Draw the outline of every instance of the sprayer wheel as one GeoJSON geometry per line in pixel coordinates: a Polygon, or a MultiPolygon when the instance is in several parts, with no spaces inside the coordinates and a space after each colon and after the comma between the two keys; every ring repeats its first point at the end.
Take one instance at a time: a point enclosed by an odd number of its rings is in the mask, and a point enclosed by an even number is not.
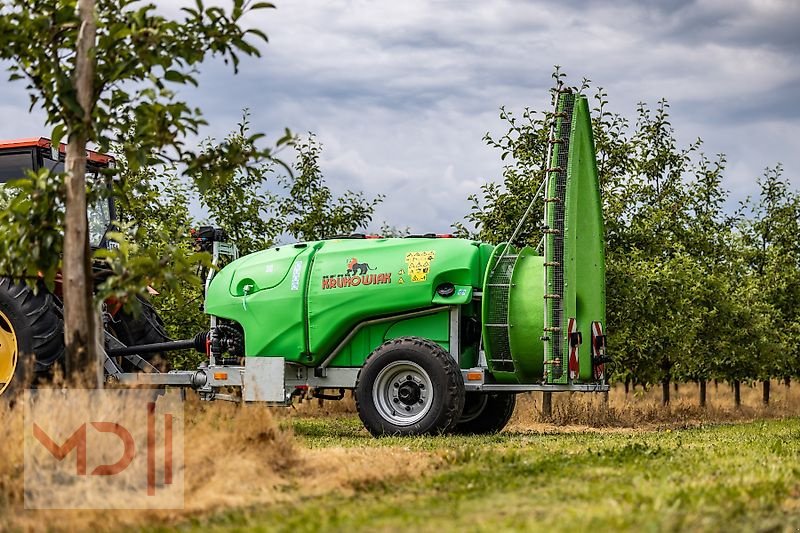
{"type": "Polygon", "coordinates": [[[416,337],[404,337],[385,342],[372,353],[359,373],[356,385],[356,406],[360,417],[366,428],[375,436],[437,434],[447,431],[453,427],[461,415],[464,403],[464,385],[460,370],[454,359],[435,342],[416,337]]]}
{"type": "Polygon", "coordinates": [[[36,293],[23,283],[13,283],[7,278],[0,278],[0,395],[10,395],[13,390],[28,386],[34,381],[34,377],[47,373],[55,363],[62,359],[64,353],[63,322],[58,308],[51,294],[42,285],[36,293]]]}
{"type": "Polygon", "coordinates": [[[466,393],[465,405],[460,419],[453,429],[453,433],[468,434],[489,434],[501,431],[506,425],[513,414],[516,403],[516,395],[512,393],[474,393],[466,393]]]}

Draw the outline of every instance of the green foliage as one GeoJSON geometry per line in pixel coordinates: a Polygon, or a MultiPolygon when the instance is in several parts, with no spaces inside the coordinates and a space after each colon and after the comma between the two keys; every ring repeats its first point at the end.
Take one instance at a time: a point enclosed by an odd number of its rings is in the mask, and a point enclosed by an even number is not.
{"type": "Polygon", "coordinates": [[[54,277],[60,266],[60,255],[63,244],[63,235],[62,231],[64,217],[63,192],[63,182],[60,176],[41,168],[36,174],[30,172],[28,178],[7,183],[0,190],[0,203],[4,207],[0,212],[0,275],[21,279],[36,280],[42,273],[52,290],[54,277]]]}
{"type": "MultiPolygon", "coordinates": [[[[258,43],[267,42],[261,30],[242,28],[243,18],[252,11],[272,7],[266,2],[252,3],[234,0],[229,10],[203,4],[201,0],[181,11],[182,19],[170,20],[157,13],[154,5],[132,0],[96,0],[97,37],[93,53],[95,64],[88,118],[78,101],[73,77],[77,59],[75,47],[81,27],[76,0],[53,2],[45,0],[3,1],[0,22],[0,58],[11,60],[10,78],[26,80],[32,107],[45,110],[53,143],[79,136],[97,145],[103,153],[114,147],[122,154],[130,171],[137,172],[158,162],[179,164],[201,189],[213,176],[242,165],[257,154],[268,158],[270,151],[253,148],[260,135],[250,136],[246,151],[239,145],[223,144],[212,154],[195,154],[184,145],[185,135],[196,134],[204,122],[201,112],[180,100],[172,88],[196,84],[197,66],[209,56],[217,56],[237,68],[240,55],[259,56],[258,43]]],[[[2,229],[10,235],[43,232],[44,238],[24,241],[4,237],[5,261],[25,262],[22,272],[42,272],[52,285],[60,246],[57,236],[64,220],[60,209],[50,208],[61,204],[63,175],[34,180],[32,188],[20,189],[18,217],[8,216],[2,229]],[[26,208],[29,213],[41,214],[41,218],[22,220],[26,208]]],[[[97,258],[115,263],[115,292],[141,293],[144,274],[129,274],[138,264],[128,264],[125,276],[117,271],[128,255],[121,252],[115,255],[103,252],[97,258]],[[124,289],[119,285],[124,280],[135,285],[124,289]]],[[[180,263],[180,257],[167,260],[155,253],[150,262],[138,263],[141,268],[162,262],[180,263]]]]}
{"type": "MultiPolygon", "coordinates": [[[[249,253],[272,246],[282,231],[282,224],[277,211],[278,197],[266,189],[274,175],[274,165],[271,161],[265,162],[256,161],[240,167],[227,175],[218,174],[208,181],[204,189],[198,191],[201,204],[206,208],[211,219],[223,229],[242,254],[249,253]]],[[[222,144],[237,147],[243,153],[247,153],[252,149],[248,135],[249,127],[249,113],[245,110],[242,120],[235,131],[228,135],[222,144]]],[[[219,145],[208,139],[203,145],[203,154],[215,154],[222,162],[226,157],[225,152],[219,153],[219,145]]]]}
{"type": "MultiPolygon", "coordinates": [[[[203,121],[199,111],[176,99],[171,87],[189,84],[196,85],[196,67],[209,56],[219,56],[236,70],[240,55],[259,56],[258,42],[266,42],[266,36],[258,29],[243,29],[242,20],[249,12],[274,6],[263,2],[255,4],[235,0],[230,11],[214,6],[207,7],[199,0],[191,7],[182,8],[182,20],[170,20],[158,14],[153,4],[144,4],[137,0],[96,0],[97,40],[96,44],[94,88],[96,103],[92,110],[94,130],[85,133],[105,151],[109,149],[117,132],[129,130],[131,118],[135,118],[134,132],[121,147],[132,168],[145,165],[154,154],[161,156],[161,148],[170,147],[191,166],[202,165],[202,161],[193,162],[183,145],[182,138],[188,133],[195,133],[203,121]],[[136,84],[135,90],[124,87],[127,82],[136,84]]],[[[76,60],[74,48],[80,28],[77,16],[77,1],[16,0],[4,2],[4,15],[0,21],[0,56],[15,61],[10,68],[12,79],[26,79],[31,95],[31,107],[43,107],[53,128],[53,141],[75,133],[69,129],[83,120],[83,111],[77,101],[71,76],[76,60]]]]}
{"type": "Polygon", "coordinates": [[[364,227],[371,222],[375,207],[382,201],[383,195],[368,200],[362,192],[346,191],[341,197],[335,198],[332,192],[325,182],[319,163],[321,147],[311,132],[307,138],[298,140],[295,147],[297,156],[294,166],[294,173],[279,179],[285,190],[285,194],[278,204],[279,215],[285,225],[285,232],[298,240],[317,240],[353,232],[359,227],[364,227]]]}
{"type": "MultiPolygon", "coordinates": [[[[215,177],[207,182],[205,189],[198,188],[197,192],[213,223],[224,229],[243,254],[266,248],[283,240],[309,241],[322,239],[341,234],[348,234],[359,228],[364,228],[371,222],[375,207],[382,201],[382,195],[369,200],[363,193],[349,190],[337,198],[328,186],[319,163],[321,148],[313,134],[304,139],[289,137],[282,141],[282,146],[294,148],[296,160],[291,169],[273,157],[267,161],[256,161],[240,168],[223,178],[215,177]]],[[[250,142],[247,134],[249,127],[247,111],[236,131],[227,136],[224,143],[231,146],[244,145],[250,142]]],[[[210,140],[203,144],[206,152],[215,152],[217,144],[210,140]]]]}
{"type": "MultiPolygon", "coordinates": [[[[800,196],[789,188],[780,168],[768,169],[760,182],[761,196],[730,215],[726,210],[730,195],[722,186],[726,165],[724,154],[711,160],[702,153],[701,139],[681,147],[672,128],[667,100],[660,100],[654,110],[640,102],[633,128],[621,115],[610,112],[607,94],[601,87],[596,90],[593,126],[606,227],[607,293],[609,349],[614,361],[614,378],[649,384],[672,379],[706,380],[711,379],[749,380],[800,374],[800,240],[800,196]]],[[[498,139],[486,135],[486,144],[499,150],[504,164],[501,182],[484,184],[480,194],[471,196],[471,210],[465,218],[475,231],[458,222],[454,226],[461,235],[473,235],[493,243],[508,239],[541,182],[549,125],[548,114],[525,109],[520,119],[501,108],[507,132],[498,139]]],[[[523,240],[534,246],[539,240],[540,203],[530,220],[523,240]]],[[[554,77],[560,81],[562,74],[557,70],[554,77]]],[[[585,80],[581,90],[589,88],[585,80]]]]}
{"type": "Polygon", "coordinates": [[[759,180],[760,194],[756,201],[748,201],[745,206],[752,211],[752,217],[742,223],[744,255],[754,277],[753,290],[759,294],[761,299],[770,303],[775,312],[769,323],[769,333],[777,347],[773,347],[773,356],[759,352],[761,363],[758,377],[775,376],[797,376],[800,372],[800,237],[800,195],[790,189],[789,181],[783,177],[782,167],[778,165],[773,168],[767,168],[759,180]]]}
{"type": "MultiPolygon", "coordinates": [[[[454,224],[457,236],[472,237],[488,242],[497,243],[508,239],[528,207],[532,193],[536,191],[544,176],[542,165],[545,160],[549,130],[548,113],[538,114],[527,107],[519,118],[511,112],[501,108],[500,117],[508,126],[508,131],[497,140],[488,133],[483,137],[486,143],[500,152],[500,159],[504,161],[502,185],[491,181],[481,186],[481,196],[473,194],[469,198],[471,209],[465,219],[477,231],[471,231],[461,222],[454,224]]],[[[520,236],[520,240],[535,246],[541,237],[541,229],[535,224],[528,224],[528,231],[520,236]]],[[[529,215],[529,221],[540,221],[543,217],[543,204],[538,204],[537,209],[529,215]]]]}

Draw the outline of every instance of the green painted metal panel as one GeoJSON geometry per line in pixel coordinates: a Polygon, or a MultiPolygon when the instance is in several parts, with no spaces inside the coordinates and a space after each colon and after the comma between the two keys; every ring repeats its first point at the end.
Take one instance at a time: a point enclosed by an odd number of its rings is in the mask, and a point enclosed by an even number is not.
{"type": "Polygon", "coordinates": [[[290,361],[302,362],[306,360],[307,340],[304,303],[308,276],[307,267],[314,250],[312,246],[305,246],[292,258],[288,273],[275,285],[270,288],[259,288],[266,286],[272,278],[267,268],[279,254],[266,250],[240,259],[223,268],[213,279],[206,296],[205,311],[216,316],[237,321],[245,332],[245,355],[269,355],[286,357],[290,361]],[[231,295],[230,287],[242,287],[251,283],[260,289],[251,294],[231,295]],[[255,264],[260,264],[260,268],[255,268],[255,264]]]}
{"type": "MultiPolygon", "coordinates": [[[[440,284],[449,283],[462,288],[479,288],[482,277],[482,262],[485,246],[471,240],[410,238],[406,239],[346,239],[304,243],[259,252],[233,262],[220,271],[211,282],[206,300],[206,313],[240,322],[245,332],[245,349],[248,356],[279,356],[309,365],[318,365],[351,330],[363,321],[430,307],[444,300],[434,291],[440,284]]],[[[467,304],[471,295],[471,291],[455,291],[453,302],[467,304]]]]}
{"type": "Polygon", "coordinates": [[[253,294],[261,290],[273,288],[277,286],[289,276],[293,268],[294,261],[297,256],[304,252],[306,245],[289,245],[269,249],[243,257],[237,263],[236,272],[237,270],[236,282],[229,286],[231,295],[240,297],[244,295],[244,289],[249,286],[248,294],[253,294]]]}
{"type": "Polygon", "coordinates": [[[547,176],[545,215],[546,232],[545,237],[545,292],[549,295],[555,295],[545,300],[545,337],[549,339],[546,343],[545,350],[547,377],[548,383],[568,383],[567,360],[568,345],[567,340],[567,318],[574,307],[570,302],[570,291],[573,290],[570,280],[574,279],[574,267],[571,271],[569,256],[565,249],[569,247],[566,237],[568,222],[567,214],[571,208],[567,186],[567,160],[569,152],[569,137],[574,96],[570,93],[560,93],[556,107],[557,115],[553,130],[554,142],[552,147],[547,176]]]}
{"type": "Polygon", "coordinates": [[[494,380],[499,383],[541,383],[544,371],[544,354],[541,336],[543,325],[543,286],[544,282],[543,259],[531,248],[518,249],[501,243],[496,249],[485,275],[482,304],[483,320],[483,341],[488,367],[494,380]]]}
{"type": "Polygon", "coordinates": [[[419,336],[436,342],[444,349],[449,351],[449,312],[447,308],[442,311],[431,315],[405,319],[400,319],[396,321],[369,325],[360,330],[332,361],[330,367],[357,367],[362,366],[369,354],[384,342],[391,339],[406,336],[419,336]]]}
{"type": "Polygon", "coordinates": [[[309,293],[309,326],[310,348],[315,360],[322,360],[347,333],[361,321],[404,312],[432,307],[438,285],[445,283],[474,287],[479,286],[479,249],[473,241],[458,239],[378,239],[365,242],[356,240],[327,241],[315,256],[309,293]],[[363,274],[348,275],[349,266],[353,259],[366,266],[363,274]],[[363,280],[353,285],[359,277],[363,280]],[[366,283],[372,275],[372,283],[366,283]]]}
{"type": "Polygon", "coordinates": [[[575,304],[578,330],[583,334],[583,342],[579,349],[580,381],[592,381],[594,377],[591,357],[591,322],[598,321],[605,326],[605,268],[603,216],[589,106],[586,97],[580,96],[576,102],[573,113],[569,163],[570,189],[575,191],[575,215],[570,223],[574,226],[575,304]]]}
{"type": "Polygon", "coordinates": [[[509,335],[509,344],[515,367],[517,382],[522,383],[540,382],[544,375],[544,351],[540,333],[543,328],[543,293],[544,276],[543,257],[538,255],[530,248],[524,248],[520,252],[512,275],[508,309],[509,335]]]}

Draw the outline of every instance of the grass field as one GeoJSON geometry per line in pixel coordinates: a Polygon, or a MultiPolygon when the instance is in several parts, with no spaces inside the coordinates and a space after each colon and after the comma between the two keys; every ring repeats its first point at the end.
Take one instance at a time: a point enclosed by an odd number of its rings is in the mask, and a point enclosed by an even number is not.
{"type": "MultiPolygon", "coordinates": [[[[305,497],[299,486],[293,502],[228,511],[184,526],[191,530],[258,529],[268,531],[373,531],[377,530],[480,531],[519,530],[562,531],[618,529],[664,531],[684,530],[731,531],[796,531],[800,526],[800,422],[796,419],[745,423],[679,430],[589,430],[570,432],[508,432],[488,437],[444,437],[371,440],[351,415],[331,418],[294,419],[291,423],[301,445],[314,449],[348,447],[406,451],[412,458],[418,451],[438,457],[419,478],[387,479],[312,498],[305,497]]],[[[375,468],[381,468],[381,453],[375,454],[375,468]]]]}
{"type": "MultiPolygon", "coordinates": [[[[0,462],[0,529],[39,530],[132,529],[206,531],[248,530],[279,531],[487,531],[529,530],[538,531],[626,530],[665,531],[800,531],[800,387],[776,387],[773,403],[767,409],[758,405],[758,389],[743,389],[744,407],[735,410],[729,403],[729,389],[709,389],[709,407],[701,410],[694,405],[694,388],[685,385],[669,410],[659,407],[657,391],[626,396],[615,389],[607,406],[598,396],[557,396],[552,420],[538,417],[538,395],[522,395],[513,421],[503,433],[491,436],[449,436],[373,439],[363,428],[350,402],[317,404],[309,401],[293,410],[243,409],[227,404],[187,404],[186,462],[187,474],[186,510],[178,512],[22,512],[20,471],[0,462]]],[[[5,443],[13,442],[13,433],[5,435],[5,443]]]]}

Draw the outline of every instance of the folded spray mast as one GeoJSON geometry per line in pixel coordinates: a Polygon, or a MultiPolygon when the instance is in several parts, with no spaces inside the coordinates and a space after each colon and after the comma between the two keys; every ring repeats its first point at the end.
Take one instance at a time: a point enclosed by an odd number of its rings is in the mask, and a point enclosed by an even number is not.
{"type": "Polygon", "coordinates": [[[605,281],[604,236],[601,201],[588,103],[586,97],[560,84],[553,90],[555,110],[551,115],[544,176],[532,200],[507,243],[500,245],[490,265],[485,289],[486,309],[496,311],[484,325],[487,361],[496,375],[506,374],[507,381],[523,383],[535,372],[547,384],[585,383],[605,380],[605,281]],[[543,237],[535,255],[530,248],[519,246],[518,240],[543,195],[543,237]],[[538,312],[530,303],[523,307],[517,303],[531,298],[533,292],[542,297],[538,320],[528,315],[538,312]],[[536,324],[542,333],[538,339],[530,336],[536,324]],[[538,272],[541,281],[537,282],[528,278],[538,272]],[[530,365],[530,357],[540,360],[540,365],[530,365]],[[519,293],[523,286],[526,294],[519,293]]]}

